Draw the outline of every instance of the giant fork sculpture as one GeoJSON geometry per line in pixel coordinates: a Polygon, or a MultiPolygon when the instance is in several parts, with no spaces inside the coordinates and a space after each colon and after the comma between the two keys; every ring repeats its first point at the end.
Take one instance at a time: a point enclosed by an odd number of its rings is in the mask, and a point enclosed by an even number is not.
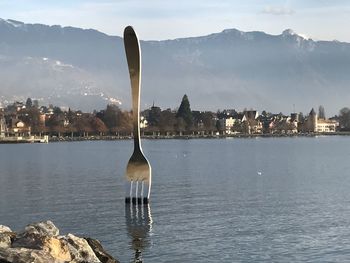
{"type": "Polygon", "coordinates": [[[126,172],[126,195],[125,202],[128,203],[132,202],[133,204],[142,203],[147,204],[149,201],[151,186],[151,167],[148,161],[144,155],[141,147],[140,132],[140,97],[141,75],[141,53],[139,41],[135,32],[131,26],[127,26],[124,31],[124,43],[128,65],[131,83],[132,99],[133,123],[134,151],[127,165],[126,172]]]}

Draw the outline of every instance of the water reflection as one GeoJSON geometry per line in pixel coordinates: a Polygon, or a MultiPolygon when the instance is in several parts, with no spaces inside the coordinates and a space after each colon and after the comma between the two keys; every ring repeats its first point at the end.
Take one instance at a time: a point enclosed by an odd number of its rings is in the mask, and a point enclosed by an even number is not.
{"type": "Polygon", "coordinates": [[[146,248],[150,246],[150,241],[149,237],[152,230],[152,222],[151,209],[149,204],[139,205],[125,204],[125,212],[126,224],[129,236],[130,236],[132,241],[131,244],[132,248],[135,252],[134,260],[131,262],[138,263],[143,262],[142,253],[146,248]]]}

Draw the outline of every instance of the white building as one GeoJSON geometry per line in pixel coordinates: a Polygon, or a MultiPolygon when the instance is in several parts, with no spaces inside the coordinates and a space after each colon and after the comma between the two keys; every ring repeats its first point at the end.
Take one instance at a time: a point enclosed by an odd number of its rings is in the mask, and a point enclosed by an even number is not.
{"type": "Polygon", "coordinates": [[[4,117],[0,116],[0,136],[1,138],[5,137],[6,131],[7,131],[6,122],[4,117]]]}
{"type": "Polygon", "coordinates": [[[229,134],[231,133],[232,128],[234,125],[236,121],[236,119],[231,116],[225,119],[225,125],[226,133],[229,134]]]}
{"type": "Polygon", "coordinates": [[[331,133],[336,131],[336,129],[339,125],[339,123],[333,120],[330,120],[318,119],[316,125],[316,132],[323,133],[331,133]]]}
{"type": "Polygon", "coordinates": [[[140,127],[141,129],[146,128],[148,127],[148,123],[147,119],[143,116],[141,116],[140,119],[140,127]]]}

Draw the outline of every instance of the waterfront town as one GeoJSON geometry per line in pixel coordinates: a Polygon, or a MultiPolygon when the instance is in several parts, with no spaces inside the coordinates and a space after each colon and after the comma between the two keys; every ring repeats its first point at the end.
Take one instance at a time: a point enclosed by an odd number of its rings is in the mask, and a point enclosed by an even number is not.
{"type": "MultiPolygon", "coordinates": [[[[326,118],[324,106],[320,106],[316,110],[312,109],[306,114],[293,112],[287,115],[281,113],[259,112],[253,109],[238,111],[234,109],[227,109],[215,112],[191,110],[189,99],[185,94],[177,110],[168,109],[164,110],[154,105],[141,112],[140,123],[142,136],[158,138],[187,137],[236,136],[270,136],[320,134],[336,134],[350,132],[350,108],[342,108],[337,116],[326,118]]],[[[59,107],[51,105],[47,106],[39,106],[38,101],[28,98],[25,103],[17,101],[0,108],[0,142],[25,140],[29,142],[48,142],[48,140],[72,140],[80,138],[126,138],[132,136],[132,115],[130,111],[121,110],[117,105],[107,105],[106,109],[89,113],[70,109],[64,110],[59,107]]]]}

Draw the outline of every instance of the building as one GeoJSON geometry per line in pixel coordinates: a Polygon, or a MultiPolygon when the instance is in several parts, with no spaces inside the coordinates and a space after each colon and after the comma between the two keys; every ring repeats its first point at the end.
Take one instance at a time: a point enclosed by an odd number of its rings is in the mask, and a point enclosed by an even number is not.
{"type": "Polygon", "coordinates": [[[9,125],[7,130],[6,135],[10,137],[26,137],[31,135],[31,127],[26,125],[24,122],[18,119],[17,119],[14,118],[10,120],[10,125],[9,125]]]}
{"type": "Polygon", "coordinates": [[[318,118],[316,113],[313,108],[312,108],[309,114],[304,123],[304,131],[309,132],[316,132],[317,130],[317,120],[318,118]]]}
{"type": "Polygon", "coordinates": [[[339,125],[339,123],[337,121],[325,119],[318,119],[317,122],[316,128],[316,132],[321,133],[329,133],[336,132],[337,128],[339,125]]]}
{"type": "Polygon", "coordinates": [[[242,122],[246,123],[247,129],[248,134],[261,134],[263,130],[263,126],[261,121],[258,119],[259,115],[258,111],[254,110],[245,110],[243,113],[242,122]]]}
{"type": "Polygon", "coordinates": [[[322,133],[331,133],[336,132],[337,129],[339,125],[339,124],[336,120],[322,119],[318,118],[316,112],[312,109],[303,124],[303,129],[301,129],[305,132],[322,133]]]}
{"type": "Polygon", "coordinates": [[[148,123],[147,119],[143,116],[141,116],[140,119],[140,128],[143,129],[148,127],[148,123]]]}
{"type": "Polygon", "coordinates": [[[225,127],[225,133],[228,134],[234,133],[236,132],[234,128],[235,125],[237,124],[241,124],[245,117],[243,113],[239,113],[232,109],[230,110],[225,110],[222,112],[220,120],[222,127],[225,127]]]}
{"type": "Polygon", "coordinates": [[[234,124],[235,124],[236,120],[236,119],[231,116],[225,119],[225,123],[226,131],[230,131],[234,124]]]}
{"type": "Polygon", "coordinates": [[[259,113],[255,110],[246,110],[242,112],[237,112],[234,110],[224,110],[220,115],[220,123],[225,129],[225,134],[240,133],[256,134],[262,132],[262,123],[258,120],[259,113]]]}
{"type": "Polygon", "coordinates": [[[0,114],[0,138],[1,138],[5,137],[7,130],[6,121],[3,115],[0,114]]]}
{"type": "Polygon", "coordinates": [[[258,111],[254,110],[245,110],[244,112],[245,120],[256,120],[258,117],[259,116],[258,111]]]}

